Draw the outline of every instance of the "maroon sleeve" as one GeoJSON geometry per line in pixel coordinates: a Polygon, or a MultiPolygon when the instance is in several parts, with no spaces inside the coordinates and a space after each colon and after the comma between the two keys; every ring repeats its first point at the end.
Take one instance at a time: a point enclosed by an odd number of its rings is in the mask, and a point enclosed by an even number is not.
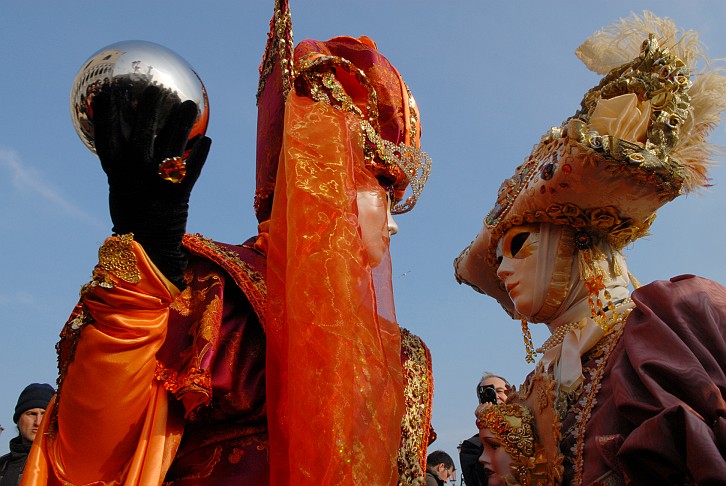
{"type": "Polygon", "coordinates": [[[688,275],[644,286],[632,294],[637,306],[629,317],[623,337],[624,352],[611,369],[611,379],[620,381],[614,388],[614,399],[619,413],[635,427],[626,437],[618,453],[618,459],[627,479],[634,484],[683,484],[691,480],[698,484],[726,484],[726,288],[712,281],[688,275]]]}

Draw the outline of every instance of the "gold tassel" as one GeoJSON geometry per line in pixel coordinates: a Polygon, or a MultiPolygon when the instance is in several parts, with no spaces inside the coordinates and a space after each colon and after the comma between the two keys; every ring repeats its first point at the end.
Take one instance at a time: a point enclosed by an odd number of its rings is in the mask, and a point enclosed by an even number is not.
{"type": "Polygon", "coordinates": [[[605,277],[605,273],[597,261],[606,259],[606,255],[596,248],[589,248],[587,249],[582,249],[578,251],[578,266],[581,280],[586,282],[594,278],[601,278],[605,277]]]}
{"type": "Polygon", "coordinates": [[[528,323],[526,319],[522,317],[521,322],[522,330],[526,353],[525,359],[527,363],[535,363],[536,352],[533,345],[531,334],[528,328],[528,323]]]}
{"type": "Polygon", "coordinates": [[[630,280],[632,284],[634,289],[637,289],[642,286],[641,285],[639,281],[629,272],[628,271],[628,275],[630,280]]]}
{"type": "Polygon", "coordinates": [[[621,262],[620,258],[617,258],[618,255],[624,258],[621,252],[617,251],[613,256],[613,274],[614,276],[618,276],[623,275],[625,271],[624,267],[621,262]]]}

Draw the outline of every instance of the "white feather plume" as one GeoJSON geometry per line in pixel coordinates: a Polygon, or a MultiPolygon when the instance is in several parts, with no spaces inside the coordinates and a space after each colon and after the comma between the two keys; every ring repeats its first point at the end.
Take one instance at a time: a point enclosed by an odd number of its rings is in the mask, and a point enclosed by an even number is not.
{"type": "Polygon", "coordinates": [[[588,39],[576,50],[576,54],[590,70],[602,75],[607,74],[613,69],[631,61],[639,55],[642,43],[651,33],[655,35],[661,46],[669,47],[674,54],[683,60],[686,65],[691,66],[696,59],[702,56],[703,48],[698,38],[698,32],[692,30],[686,31],[678,29],[673,21],[668,18],[661,18],[648,11],[644,11],[642,17],[634,14],[598,31],[588,39]]]}

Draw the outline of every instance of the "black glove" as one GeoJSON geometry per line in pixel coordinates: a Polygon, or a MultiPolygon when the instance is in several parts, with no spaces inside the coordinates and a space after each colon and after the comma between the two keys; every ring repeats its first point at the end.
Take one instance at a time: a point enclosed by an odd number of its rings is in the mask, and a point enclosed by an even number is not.
{"type": "Polygon", "coordinates": [[[197,115],[197,108],[193,101],[180,102],[178,96],[167,89],[152,85],[144,89],[134,110],[128,96],[129,90],[119,85],[111,85],[98,92],[92,101],[95,148],[108,179],[110,214],[115,234],[133,233],[136,241],[142,245],[151,259],[167,278],[180,289],[184,288],[183,274],[189,258],[182,246],[182,239],[185,232],[190,194],[206,160],[211,141],[208,137],[197,137],[191,141],[187,141],[197,115]],[[191,149],[186,159],[186,175],[179,184],[164,180],[159,175],[159,164],[168,157],[181,156],[191,149]]]}

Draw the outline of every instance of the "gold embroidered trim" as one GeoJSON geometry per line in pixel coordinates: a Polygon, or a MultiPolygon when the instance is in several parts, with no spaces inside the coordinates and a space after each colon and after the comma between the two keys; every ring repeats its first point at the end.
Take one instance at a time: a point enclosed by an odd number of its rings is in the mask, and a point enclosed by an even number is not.
{"type": "Polygon", "coordinates": [[[266,301],[267,293],[265,276],[254,269],[236,253],[219,245],[212,240],[199,234],[185,234],[183,242],[184,246],[194,252],[210,259],[227,271],[247,297],[264,329],[265,328],[267,303],[266,301]]]}
{"type": "Polygon", "coordinates": [[[70,365],[74,360],[77,347],[80,336],[81,330],[86,326],[94,321],[93,317],[88,313],[85,305],[82,300],[84,295],[92,290],[95,286],[95,281],[83,286],[81,292],[81,300],[75,307],[60,334],[60,339],[56,346],[57,359],[59,374],[57,380],[57,390],[48,428],[46,434],[51,437],[55,437],[57,432],[57,426],[58,412],[61,401],[63,383],[70,365]]]}
{"type": "Polygon", "coordinates": [[[405,329],[401,327],[401,345],[402,355],[409,357],[402,363],[406,385],[404,391],[405,410],[401,425],[402,435],[398,455],[399,485],[425,485],[425,477],[426,457],[429,436],[433,390],[433,380],[430,353],[422,340],[405,329]]]}
{"type": "MultiPolygon", "coordinates": [[[[98,251],[99,262],[97,268],[103,272],[107,272],[128,283],[135,284],[141,281],[141,275],[137,265],[137,260],[133,250],[133,233],[116,236],[107,239],[98,251]]],[[[94,278],[97,273],[94,270],[94,278]]],[[[108,283],[107,279],[102,279],[108,283]]]]}
{"type": "MultiPolygon", "coordinates": [[[[429,177],[432,163],[431,158],[424,152],[412,146],[401,143],[397,145],[381,137],[379,133],[377,94],[364,72],[344,58],[313,53],[301,58],[295,74],[302,79],[309,88],[311,97],[316,101],[324,102],[337,109],[353,114],[360,121],[367,143],[363,145],[365,161],[371,163],[376,156],[386,164],[396,164],[407,176],[412,195],[402,201],[396,201],[391,210],[394,215],[410,211],[415,205],[429,177]],[[355,77],[368,92],[368,99],[366,103],[366,115],[352,100],[334,74],[336,67],[343,69],[355,77]]],[[[410,123],[417,131],[418,121],[415,110],[411,110],[410,123]]],[[[415,107],[415,101],[409,92],[409,106],[415,107]]]]}
{"type": "Polygon", "coordinates": [[[287,0],[276,0],[266,47],[260,67],[260,74],[258,88],[256,97],[258,102],[261,94],[264,90],[268,76],[272,73],[275,63],[279,58],[282,81],[283,97],[287,97],[292,85],[294,43],[293,38],[291,16],[287,0]]]}

